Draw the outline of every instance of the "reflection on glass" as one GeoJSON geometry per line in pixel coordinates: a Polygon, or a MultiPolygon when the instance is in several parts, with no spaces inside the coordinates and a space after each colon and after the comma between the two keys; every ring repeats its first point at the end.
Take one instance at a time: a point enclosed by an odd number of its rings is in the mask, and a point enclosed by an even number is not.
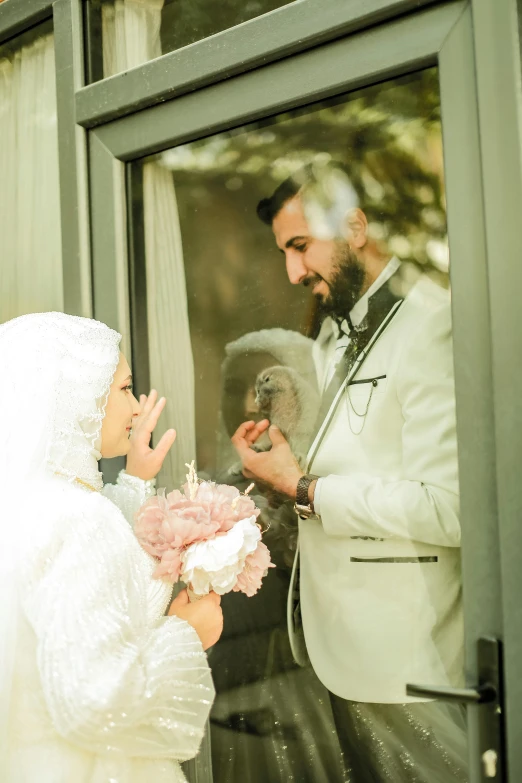
{"type": "Polygon", "coordinates": [[[0,47],[0,169],[2,180],[0,191],[0,234],[2,245],[0,284],[0,323],[25,313],[63,309],[63,287],[62,280],[55,67],[52,23],[46,23],[0,47]]]}
{"type": "MultiPolygon", "coordinates": [[[[437,72],[429,70],[175,149],[133,166],[143,200],[139,215],[144,218],[143,264],[147,282],[148,366],[137,357],[136,375],[163,388],[172,402],[165,425],[178,427],[178,446],[159,482],[171,488],[179,483],[195,447],[199,474],[244,488],[249,484],[230,439],[243,420],[275,422],[292,449],[269,474],[273,455],[257,454],[253,489],[276,570],[270,570],[262,590],[252,599],[236,593],[224,596],[225,633],[210,655],[218,693],[211,720],[213,778],[216,783],[282,781],[361,781],[446,783],[467,780],[464,714],[460,707],[407,699],[406,682],[462,685],[463,671],[457,456],[441,135],[437,72]],[[286,479],[305,471],[321,477],[312,487],[315,515],[297,522],[286,479]],[[299,534],[300,561],[294,561],[299,534]]],[[[270,436],[264,431],[255,444],[259,452],[270,450],[270,436]]]]}
{"type": "MultiPolygon", "coordinates": [[[[101,21],[103,48],[103,77],[109,76],[223,31],[295,1],[293,0],[224,0],[218,3],[213,0],[102,0],[101,21]]],[[[93,18],[100,12],[98,0],[91,0],[93,18]]],[[[95,34],[99,23],[91,25],[95,34]]]]}

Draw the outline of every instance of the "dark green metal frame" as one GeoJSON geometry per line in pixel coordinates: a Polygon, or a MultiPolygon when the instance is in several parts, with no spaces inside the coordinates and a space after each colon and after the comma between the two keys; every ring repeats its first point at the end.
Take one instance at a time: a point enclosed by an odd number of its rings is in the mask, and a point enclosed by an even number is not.
{"type": "Polygon", "coordinates": [[[508,725],[508,756],[510,781],[522,780],[522,717],[522,622],[520,608],[522,592],[521,542],[522,532],[522,483],[520,479],[522,460],[522,408],[520,403],[522,391],[522,311],[519,294],[522,289],[522,234],[520,230],[522,207],[521,87],[520,4],[514,0],[495,2],[488,0],[472,0],[474,37],[483,182],[482,191],[484,210],[490,305],[496,447],[496,462],[491,467],[497,478],[498,502],[497,518],[499,531],[506,688],[506,710],[508,725]]]}
{"type": "Polygon", "coordinates": [[[77,121],[86,127],[91,127],[208,85],[335,39],[433,3],[432,0],[323,0],[300,0],[265,15],[163,56],[140,67],[114,76],[100,83],[92,84],[77,95],[77,121]]]}
{"type": "Polygon", "coordinates": [[[53,0],[11,0],[0,5],[0,44],[10,39],[23,33],[32,27],[52,17],[53,13],[53,0]]]}

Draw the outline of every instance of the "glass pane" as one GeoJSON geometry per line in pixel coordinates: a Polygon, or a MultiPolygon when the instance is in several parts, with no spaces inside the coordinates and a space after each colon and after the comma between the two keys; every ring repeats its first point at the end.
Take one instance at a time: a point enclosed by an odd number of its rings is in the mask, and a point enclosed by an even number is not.
{"type": "Polygon", "coordinates": [[[46,24],[0,47],[0,169],[2,180],[0,191],[0,236],[1,258],[0,293],[0,323],[27,312],[63,310],[57,131],[54,44],[51,24],[46,24]]]}
{"type": "Polygon", "coordinates": [[[252,479],[266,542],[274,564],[254,598],[232,592],[223,597],[225,632],[209,655],[218,692],[210,724],[213,776],[215,783],[310,781],[454,782],[467,780],[464,711],[460,706],[409,700],[406,683],[463,684],[463,661],[457,456],[449,284],[438,75],[434,68],[167,151],[133,165],[135,224],[143,229],[134,250],[134,321],[148,329],[135,337],[136,375],[141,392],[151,383],[170,399],[163,426],[176,426],[179,438],[158,484],[171,490],[179,485],[196,454],[199,476],[233,484],[244,491],[252,479]],[[279,427],[279,434],[260,434],[249,467],[255,478],[245,478],[231,438],[242,422],[267,419],[279,427]],[[298,521],[293,508],[297,479],[304,470],[320,477],[312,489],[315,515],[298,521]],[[300,559],[292,575],[299,535],[300,559]]]}
{"type": "Polygon", "coordinates": [[[91,0],[91,30],[95,38],[94,44],[99,50],[100,30],[103,43],[103,69],[99,76],[93,75],[94,79],[113,75],[169,52],[176,50],[288,4],[295,0],[225,0],[218,2],[211,0],[101,0],[91,0]]]}

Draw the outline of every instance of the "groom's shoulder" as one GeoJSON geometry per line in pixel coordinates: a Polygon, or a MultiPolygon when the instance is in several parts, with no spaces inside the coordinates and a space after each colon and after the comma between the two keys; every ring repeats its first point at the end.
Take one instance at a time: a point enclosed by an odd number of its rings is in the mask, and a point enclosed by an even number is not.
{"type": "Polygon", "coordinates": [[[419,327],[423,324],[434,320],[451,323],[451,294],[449,289],[441,285],[426,274],[421,274],[405,292],[401,315],[403,320],[411,326],[415,322],[419,327]]]}

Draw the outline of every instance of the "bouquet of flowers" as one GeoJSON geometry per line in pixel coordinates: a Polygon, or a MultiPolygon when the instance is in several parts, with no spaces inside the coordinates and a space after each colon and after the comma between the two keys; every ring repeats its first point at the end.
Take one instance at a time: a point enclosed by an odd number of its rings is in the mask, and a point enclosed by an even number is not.
{"type": "Polygon", "coordinates": [[[144,504],[136,514],[135,533],[142,547],[159,560],[153,577],[175,583],[181,580],[187,585],[190,598],[194,600],[213,591],[221,595],[231,591],[242,592],[249,596],[255,595],[272,564],[269,551],[261,539],[261,529],[256,521],[260,511],[248,494],[253,487],[253,483],[242,495],[235,487],[199,480],[192,461],[184,488],[165,495],[165,490],[161,490],[144,504]]]}

